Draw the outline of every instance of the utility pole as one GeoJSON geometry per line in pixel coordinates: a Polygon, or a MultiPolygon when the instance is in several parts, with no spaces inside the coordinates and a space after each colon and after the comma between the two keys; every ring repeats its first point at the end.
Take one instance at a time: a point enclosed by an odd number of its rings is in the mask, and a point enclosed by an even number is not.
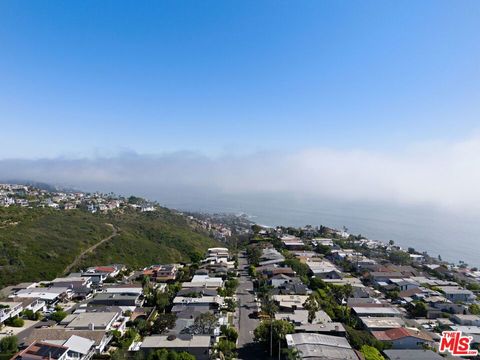
{"type": "Polygon", "coordinates": [[[270,358],[274,357],[273,356],[273,322],[271,318],[270,320],[270,358]]]}
{"type": "Polygon", "coordinates": [[[279,337],[278,348],[278,360],[281,360],[281,340],[279,337]]]}

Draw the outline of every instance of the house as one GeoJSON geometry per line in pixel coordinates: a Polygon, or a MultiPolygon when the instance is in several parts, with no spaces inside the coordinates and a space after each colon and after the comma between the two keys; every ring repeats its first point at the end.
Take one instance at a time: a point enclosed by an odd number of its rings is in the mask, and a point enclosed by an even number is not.
{"type": "Polygon", "coordinates": [[[67,277],[57,278],[49,282],[56,287],[65,287],[71,289],[73,293],[72,296],[77,297],[86,298],[91,296],[92,288],[91,290],[92,281],[90,277],[84,276],[69,276],[67,277]]]}
{"type": "Polygon", "coordinates": [[[222,287],[224,282],[222,278],[218,277],[210,277],[207,275],[194,275],[191,281],[182,283],[182,288],[211,288],[216,289],[222,287]]]}
{"type": "Polygon", "coordinates": [[[404,275],[400,272],[391,272],[387,271],[383,272],[377,272],[371,272],[369,275],[373,282],[377,284],[383,282],[387,282],[392,279],[399,279],[404,278],[404,275]]]}
{"type": "Polygon", "coordinates": [[[272,288],[272,294],[275,295],[307,295],[311,293],[311,290],[303,283],[300,281],[294,280],[291,282],[289,282],[282,285],[276,288],[272,288]]]}
{"type": "Polygon", "coordinates": [[[453,286],[441,286],[440,289],[444,294],[447,299],[455,303],[456,302],[470,302],[475,301],[476,297],[472,291],[459,287],[453,286]]]}
{"type": "Polygon", "coordinates": [[[132,307],[141,306],[143,302],[139,294],[125,293],[98,293],[87,303],[90,305],[98,305],[115,306],[132,307]]]}
{"type": "Polygon", "coordinates": [[[37,341],[55,341],[57,342],[62,341],[64,342],[68,340],[73,336],[77,336],[94,341],[93,346],[97,354],[102,353],[112,338],[112,335],[102,330],[76,330],[57,327],[52,328],[36,328],[32,329],[22,343],[27,345],[37,341]]]}
{"type": "Polygon", "coordinates": [[[434,352],[430,350],[400,349],[391,349],[389,350],[385,350],[383,351],[389,360],[444,360],[445,358],[434,352]]]}
{"type": "Polygon", "coordinates": [[[13,318],[17,316],[22,312],[24,308],[23,307],[22,302],[0,302],[0,323],[2,323],[7,320],[11,318],[13,318]]]}
{"type": "Polygon", "coordinates": [[[423,255],[419,254],[409,254],[411,260],[416,263],[420,263],[425,261],[425,257],[423,255]]]}
{"type": "Polygon", "coordinates": [[[91,271],[98,273],[104,273],[108,274],[109,277],[114,277],[118,275],[120,273],[121,269],[121,268],[115,265],[111,265],[107,266],[98,266],[87,269],[87,274],[90,270],[91,271]]]}
{"type": "Polygon", "coordinates": [[[14,301],[21,302],[24,310],[30,310],[34,312],[34,313],[38,311],[43,311],[46,305],[46,303],[44,300],[35,298],[22,298],[18,297],[14,299],[16,300],[14,301]]]}
{"type": "Polygon", "coordinates": [[[301,250],[303,251],[294,251],[292,252],[299,261],[303,263],[307,263],[306,262],[311,260],[312,259],[321,259],[322,257],[321,255],[313,251],[301,250]]]}
{"type": "Polygon", "coordinates": [[[144,270],[143,273],[145,276],[149,276],[153,281],[160,282],[164,282],[171,281],[175,280],[178,272],[178,266],[174,264],[168,264],[166,265],[154,265],[149,268],[144,270]]]}
{"type": "Polygon", "coordinates": [[[279,307],[280,311],[286,311],[293,312],[298,309],[303,309],[303,305],[307,299],[309,297],[305,295],[273,295],[272,297],[273,301],[275,301],[279,307]]]}
{"type": "Polygon", "coordinates": [[[51,344],[46,342],[42,342],[36,341],[31,344],[25,349],[15,354],[10,360],[67,360],[67,356],[68,348],[64,346],[60,345],[51,344]]]}
{"type": "Polygon", "coordinates": [[[366,269],[367,270],[373,270],[377,267],[377,262],[362,255],[358,256],[358,255],[351,259],[352,263],[358,271],[366,269]]]}
{"type": "Polygon", "coordinates": [[[188,296],[194,294],[202,296],[214,296],[218,295],[218,293],[217,289],[196,288],[184,288],[186,289],[181,289],[177,292],[176,296],[188,296]]]}
{"type": "MultiPolygon", "coordinates": [[[[114,324],[117,323],[122,313],[116,312],[84,312],[82,313],[69,315],[64,320],[63,318],[62,323],[66,323],[66,328],[77,330],[103,330],[107,331],[114,330],[123,330],[124,326],[122,329],[118,329],[118,326],[114,327],[114,324]]],[[[125,320],[124,324],[127,322],[125,320]]]]}
{"type": "Polygon", "coordinates": [[[306,262],[306,264],[314,275],[323,278],[335,278],[337,279],[342,277],[337,275],[341,273],[336,267],[336,266],[329,261],[324,259],[322,260],[317,261],[313,261],[311,260],[306,262]],[[331,277],[332,272],[336,272],[338,273],[335,277],[331,277]]]}
{"type": "Polygon", "coordinates": [[[209,309],[217,309],[224,305],[224,298],[217,295],[215,296],[190,297],[176,296],[172,302],[174,306],[177,305],[208,305],[209,309]]]}
{"type": "MultiPolygon", "coordinates": [[[[102,288],[103,292],[111,294],[119,294],[123,293],[130,294],[134,294],[139,296],[143,294],[143,289],[141,285],[131,284],[107,284],[109,285],[104,285],[102,288]]],[[[163,287],[159,287],[161,291],[163,287]]]]}
{"type": "Polygon", "coordinates": [[[285,259],[283,255],[275,249],[273,248],[266,248],[262,250],[261,261],[259,262],[259,266],[263,266],[270,265],[279,264],[285,261],[285,259]]]}
{"type": "Polygon", "coordinates": [[[269,279],[269,283],[272,287],[276,288],[286,283],[288,283],[292,281],[292,277],[283,274],[279,274],[274,276],[269,279]]]}
{"type": "Polygon", "coordinates": [[[361,322],[363,323],[364,327],[370,331],[374,331],[387,330],[393,328],[398,328],[406,326],[404,320],[399,317],[360,317],[361,322]]]}
{"type": "Polygon", "coordinates": [[[212,344],[211,335],[190,335],[186,334],[184,335],[160,335],[146,336],[140,346],[140,349],[147,354],[158,349],[165,348],[169,350],[173,350],[179,352],[184,351],[194,355],[197,360],[206,360],[210,359],[210,351],[212,344]]]}
{"type": "Polygon", "coordinates": [[[387,281],[391,284],[395,285],[396,289],[401,292],[406,291],[417,288],[420,286],[417,282],[408,278],[392,278],[387,281]]]}
{"type": "Polygon", "coordinates": [[[476,315],[472,315],[456,314],[457,315],[453,315],[452,319],[456,324],[464,326],[480,326],[480,316],[476,315]]]}
{"type": "Polygon", "coordinates": [[[276,266],[274,267],[269,269],[269,271],[267,271],[267,276],[270,277],[281,274],[286,275],[292,277],[296,275],[295,271],[289,267],[288,266],[284,266],[280,267],[276,266]]]}
{"type": "Polygon", "coordinates": [[[403,314],[396,308],[388,306],[353,306],[352,309],[358,317],[399,317],[403,314]]]}
{"type": "Polygon", "coordinates": [[[221,259],[225,259],[225,261],[228,261],[229,256],[229,252],[228,248],[220,247],[214,247],[216,248],[211,248],[207,249],[207,257],[213,257],[221,259]]]}
{"type": "Polygon", "coordinates": [[[422,348],[425,346],[433,346],[434,341],[428,334],[420,330],[412,328],[403,328],[397,328],[381,331],[372,331],[372,335],[379,341],[391,343],[393,349],[413,349],[422,348]]]}
{"type": "MultiPolygon", "coordinates": [[[[304,324],[309,324],[308,317],[309,313],[308,310],[298,309],[292,312],[286,313],[275,313],[275,320],[284,320],[288,321],[297,326],[304,324]]],[[[315,317],[312,322],[314,324],[323,323],[327,323],[331,322],[331,318],[323,311],[316,312],[315,317]]]]}
{"type": "Polygon", "coordinates": [[[320,323],[312,324],[308,323],[295,326],[295,333],[312,333],[344,337],[346,334],[346,330],[342,323],[336,322],[327,322],[325,323],[320,323]]]}
{"type": "Polygon", "coordinates": [[[299,238],[294,236],[289,235],[285,235],[280,239],[282,242],[285,248],[289,250],[300,250],[304,248],[305,246],[304,242],[299,238]]]}
{"type": "Polygon", "coordinates": [[[332,239],[330,238],[313,238],[312,240],[312,244],[316,246],[319,245],[327,246],[332,247],[334,247],[334,244],[332,239]]]}
{"type": "Polygon", "coordinates": [[[67,356],[67,360],[87,360],[91,358],[95,353],[95,345],[94,347],[95,342],[92,340],[74,335],[72,335],[69,339],[64,342],[60,341],[59,345],[61,345],[68,348],[67,356]]]}
{"type": "Polygon", "coordinates": [[[360,359],[351,347],[346,338],[342,337],[311,333],[297,333],[293,334],[287,334],[285,337],[289,349],[296,349],[301,359],[319,359],[342,360],[356,360],[360,359]]]}
{"type": "Polygon", "coordinates": [[[48,305],[52,305],[63,299],[67,299],[72,298],[73,292],[70,288],[66,287],[59,287],[54,286],[47,288],[39,287],[23,289],[19,290],[11,297],[16,298],[34,298],[44,300],[48,305]]]}

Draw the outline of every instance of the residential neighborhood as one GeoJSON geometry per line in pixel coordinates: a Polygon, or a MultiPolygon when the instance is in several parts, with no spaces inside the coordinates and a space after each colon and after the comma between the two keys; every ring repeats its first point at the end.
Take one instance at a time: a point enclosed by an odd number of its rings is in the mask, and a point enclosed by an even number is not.
{"type": "MultiPolygon", "coordinates": [[[[191,226],[215,232],[212,236],[221,245],[209,248],[190,262],[154,263],[142,268],[134,268],[121,264],[98,264],[70,271],[55,278],[12,285],[1,290],[0,313],[0,347],[5,358],[11,359],[52,358],[77,360],[126,358],[155,360],[167,356],[183,359],[251,359],[261,357],[288,359],[436,359],[450,355],[439,350],[443,331],[458,331],[471,338],[472,349],[478,349],[480,342],[480,271],[463,263],[455,265],[416,251],[412,248],[404,249],[392,242],[384,243],[349,234],[346,229],[338,230],[323,226],[287,227],[264,227],[253,224],[241,215],[238,220],[226,215],[185,214],[191,226]]],[[[129,207],[147,213],[147,206],[158,206],[138,199],[96,194],[51,192],[28,186],[0,185],[2,207],[49,207],[56,211],[70,211],[70,204],[83,211],[109,211],[129,207]]]]}

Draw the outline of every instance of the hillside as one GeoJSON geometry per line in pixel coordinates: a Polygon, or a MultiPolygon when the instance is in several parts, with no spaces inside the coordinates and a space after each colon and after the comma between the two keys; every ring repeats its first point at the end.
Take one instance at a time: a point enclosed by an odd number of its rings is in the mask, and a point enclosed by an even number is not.
{"type": "Polygon", "coordinates": [[[139,267],[160,262],[169,262],[188,261],[190,256],[195,253],[203,253],[207,248],[219,244],[204,233],[192,230],[183,216],[176,214],[169,209],[161,208],[155,212],[140,213],[131,209],[120,210],[103,214],[93,214],[81,210],[61,211],[45,208],[34,208],[8,207],[0,209],[0,286],[26,281],[50,279],[62,274],[73,264],[72,270],[96,264],[122,263],[134,267],[139,267]],[[100,242],[92,251],[79,255],[100,242]]]}

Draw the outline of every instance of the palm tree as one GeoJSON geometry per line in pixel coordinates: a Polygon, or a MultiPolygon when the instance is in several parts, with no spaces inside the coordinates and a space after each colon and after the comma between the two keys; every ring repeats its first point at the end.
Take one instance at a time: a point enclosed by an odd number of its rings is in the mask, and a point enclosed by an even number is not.
{"type": "Polygon", "coordinates": [[[311,324],[315,318],[316,314],[320,309],[320,305],[317,298],[316,294],[310,294],[309,296],[303,305],[306,310],[308,310],[308,320],[311,324]]]}
{"type": "Polygon", "coordinates": [[[278,306],[275,303],[271,297],[270,293],[268,293],[264,299],[264,301],[262,305],[263,310],[270,318],[270,357],[274,356],[273,355],[273,322],[275,314],[278,310],[278,306]]]}

